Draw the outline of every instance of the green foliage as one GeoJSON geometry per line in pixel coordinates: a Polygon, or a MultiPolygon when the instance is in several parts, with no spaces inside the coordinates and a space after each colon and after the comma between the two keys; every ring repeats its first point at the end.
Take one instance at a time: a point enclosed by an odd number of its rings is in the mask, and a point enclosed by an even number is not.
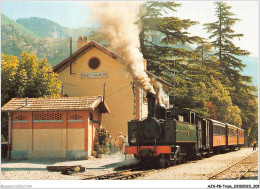
{"type": "Polygon", "coordinates": [[[98,139],[96,143],[95,142],[94,147],[95,151],[96,151],[100,154],[107,154],[105,153],[109,152],[109,139],[108,141],[109,134],[106,129],[102,127],[98,127],[97,130],[98,135],[98,139]]]}
{"type": "Polygon", "coordinates": [[[188,44],[192,44],[198,42],[201,38],[197,36],[190,36],[186,30],[193,25],[197,24],[197,22],[188,19],[182,20],[174,16],[168,17],[167,14],[172,11],[176,11],[176,8],[181,5],[174,2],[145,2],[143,9],[146,11],[143,11],[142,16],[138,22],[140,29],[140,40],[141,50],[144,56],[147,61],[147,69],[152,72],[155,73],[170,82],[172,82],[171,78],[175,70],[174,65],[176,62],[181,63],[190,58],[194,56],[193,51],[187,50],[189,48],[185,48],[188,44]]]}
{"type": "Polygon", "coordinates": [[[1,77],[2,83],[1,87],[2,97],[1,95],[2,104],[4,104],[12,98],[21,97],[29,97],[33,98],[38,97],[54,97],[59,96],[61,88],[61,82],[57,78],[57,74],[51,71],[52,69],[46,59],[42,59],[38,60],[35,54],[29,54],[26,52],[22,52],[20,60],[15,56],[9,56],[2,53],[1,58],[1,77]]]}
{"type": "MultiPolygon", "coordinates": [[[[9,27],[10,28],[14,28],[14,29],[27,35],[31,35],[33,37],[39,37],[39,36],[34,34],[34,32],[33,32],[27,28],[20,24],[10,19],[6,16],[2,14],[1,15],[1,26],[9,27]]],[[[2,39],[3,41],[3,38],[2,39]]]]}
{"type": "MultiPolygon", "coordinates": [[[[33,98],[42,97],[56,97],[60,95],[61,89],[61,82],[57,78],[57,74],[51,71],[52,69],[46,59],[42,59],[38,60],[35,54],[28,54],[27,52],[23,52],[20,56],[21,58],[14,56],[9,56],[2,53],[1,56],[1,101],[2,105],[6,104],[10,99],[15,98],[20,98],[29,97],[33,98]]],[[[1,118],[2,128],[2,132],[5,137],[7,136],[7,115],[2,113],[1,118]]]]}
{"type": "Polygon", "coordinates": [[[230,10],[232,7],[223,2],[219,1],[220,2],[215,2],[216,7],[215,11],[215,15],[217,18],[216,22],[204,24],[205,27],[210,35],[209,39],[213,39],[212,44],[217,50],[215,54],[219,59],[220,65],[219,70],[223,73],[223,77],[229,78],[223,83],[228,85],[235,86],[238,81],[245,81],[250,82],[250,78],[245,76],[241,77],[240,71],[244,69],[246,65],[242,63],[242,61],[235,56],[245,56],[251,54],[245,50],[241,50],[240,47],[235,46],[232,40],[243,37],[243,34],[235,34],[235,32],[232,28],[237,21],[240,21],[240,19],[232,17],[235,16],[230,10]]]}
{"type": "MultiPolygon", "coordinates": [[[[60,62],[69,56],[69,39],[63,39],[41,38],[35,38],[30,35],[21,32],[13,27],[5,26],[7,25],[2,25],[2,31],[1,29],[2,39],[2,52],[8,55],[14,55],[19,57],[22,52],[25,51],[35,54],[40,58],[45,58],[50,62],[51,66],[53,66],[60,62]]],[[[74,42],[73,46],[74,48],[74,52],[76,49],[76,45],[74,42]]]]}
{"type": "MultiPolygon", "coordinates": [[[[205,27],[210,35],[211,42],[213,47],[215,47],[216,51],[214,54],[218,59],[218,67],[215,68],[223,75],[218,78],[223,85],[229,93],[230,99],[225,98],[223,106],[225,106],[225,103],[231,104],[230,101],[232,101],[233,107],[229,110],[228,108],[226,111],[226,119],[231,120],[239,126],[239,119],[241,119],[242,127],[245,131],[247,137],[247,134],[251,139],[257,135],[257,127],[258,123],[257,114],[257,105],[258,107],[257,97],[254,95],[258,89],[252,85],[252,77],[242,75],[241,72],[246,66],[239,57],[246,56],[250,54],[248,51],[240,49],[240,47],[235,46],[233,42],[234,39],[243,37],[243,34],[236,34],[232,28],[237,21],[241,20],[233,17],[236,16],[230,11],[232,7],[223,2],[220,1],[215,3],[216,6],[215,13],[217,20],[216,22],[204,24],[205,27]]],[[[216,102],[220,100],[218,97],[216,102]]]]}
{"type": "Polygon", "coordinates": [[[198,52],[194,51],[189,45],[199,43],[203,40],[198,36],[192,36],[186,30],[199,22],[188,19],[180,19],[174,16],[168,16],[170,12],[173,13],[181,4],[173,2],[146,2],[143,8],[145,10],[138,22],[140,28],[140,36],[141,50],[147,62],[147,69],[153,73],[164,79],[175,86],[170,90],[171,100],[171,104],[179,108],[189,108],[198,113],[205,116],[207,115],[207,109],[206,107],[208,96],[206,92],[205,79],[206,74],[200,74],[206,71],[206,66],[196,61],[191,61],[199,58],[198,52]]]}
{"type": "Polygon", "coordinates": [[[68,36],[68,35],[65,28],[55,22],[51,21],[47,19],[34,17],[29,17],[31,18],[21,18],[16,20],[16,22],[23,26],[27,28],[31,31],[37,36],[42,37],[40,38],[53,36],[55,38],[62,38],[68,36]]]}
{"type": "Polygon", "coordinates": [[[210,114],[210,118],[218,120],[224,122],[236,125],[236,126],[241,127],[242,124],[241,113],[240,109],[236,106],[235,107],[232,103],[231,97],[229,95],[229,91],[226,89],[224,87],[219,80],[215,80],[211,75],[210,79],[208,91],[209,97],[210,95],[209,102],[213,102],[212,105],[213,105],[215,110],[214,114],[210,114]]]}

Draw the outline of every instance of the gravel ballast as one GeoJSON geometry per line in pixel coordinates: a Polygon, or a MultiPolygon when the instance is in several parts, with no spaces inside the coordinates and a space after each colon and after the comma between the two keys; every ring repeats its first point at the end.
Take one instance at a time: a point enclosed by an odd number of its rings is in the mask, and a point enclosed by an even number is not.
{"type": "Polygon", "coordinates": [[[149,173],[143,177],[140,177],[136,179],[151,180],[206,180],[212,176],[227,168],[237,162],[243,159],[253,153],[252,148],[242,148],[242,149],[238,151],[228,152],[229,153],[215,155],[208,158],[204,158],[201,160],[191,161],[184,164],[182,164],[174,166],[161,170],[159,170],[155,172],[149,173]]]}
{"type": "MultiPolygon", "coordinates": [[[[87,160],[72,161],[66,160],[54,159],[32,160],[10,161],[2,161],[1,170],[2,170],[1,175],[2,173],[1,179],[4,180],[78,180],[87,177],[105,174],[113,172],[115,168],[126,165],[137,163],[137,161],[131,157],[126,160],[124,155],[120,153],[115,153],[117,154],[107,155],[103,158],[94,158],[87,160]],[[51,165],[64,166],[82,165],[82,166],[86,167],[86,171],[70,175],[64,175],[59,172],[55,172],[47,171],[46,167],[51,165]]],[[[154,171],[147,174],[142,177],[136,179],[153,180],[205,180],[215,174],[233,164],[241,160],[247,156],[253,153],[252,148],[242,148],[241,150],[217,155],[199,160],[187,162],[187,163],[174,166],[164,169],[154,171]]]]}

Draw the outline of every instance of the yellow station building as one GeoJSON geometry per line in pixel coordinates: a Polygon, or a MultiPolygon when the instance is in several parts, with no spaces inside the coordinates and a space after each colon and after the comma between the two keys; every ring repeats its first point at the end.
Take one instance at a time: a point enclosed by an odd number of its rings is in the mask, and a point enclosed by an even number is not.
{"type": "MultiPolygon", "coordinates": [[[[99,44],[94,41],[88,42],[86,36],[80,38],[77,42],[77,51],[53,68],[54,72],[59,74],[58,79],[62,82],[63,90],[63,95],[71,97],[90,96],[105,95],[105,100],[111,111],[110,114],[103,115],[102,120],[103,126],[113,133],[114,136],[121,132],[127,135],[127,122],[133,119],[141,119],[147,117],[147,103],[145,98],[146,92],[138,86],[137,82],[133,80],[133,76],[128,70],[126,65],[122,63],[123,58],[112,51],[99,44]]],[[[163,86],[164,91],[168,94],[170,84],[147,71],[146,72],[153,83],[158,82],[163,86]]],[[[146,70],[146,63],[144,60],[144,69],[146,70]]],[[[169,107],[168,102],[165,106],[169,107]]]]}

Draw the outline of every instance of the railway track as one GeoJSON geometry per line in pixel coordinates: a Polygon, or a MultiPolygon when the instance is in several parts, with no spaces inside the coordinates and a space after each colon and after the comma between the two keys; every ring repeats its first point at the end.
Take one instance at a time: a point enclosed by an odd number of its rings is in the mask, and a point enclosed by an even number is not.
{"type": "Polygon", "coordinates": [[[207,179],[210,180],[238,180],[245,179],[246,177],[246,175],[250,174],[251,170],[258,164],[258,152],[256,152],[238,162],[229,167],[214,175],[207,179]]]}
{"type": "Polygon", "coordinates": [[[149,170],[131,169],[127,169],[129,170],[120,171],[112,173],[101,175],[94,176],[88,177],[90,176],[85,177],[83,176],[81,180],[129,180],[133,179],[137,177],[143,176],[145,174],[154,170],[154,169],[149,170]]]}

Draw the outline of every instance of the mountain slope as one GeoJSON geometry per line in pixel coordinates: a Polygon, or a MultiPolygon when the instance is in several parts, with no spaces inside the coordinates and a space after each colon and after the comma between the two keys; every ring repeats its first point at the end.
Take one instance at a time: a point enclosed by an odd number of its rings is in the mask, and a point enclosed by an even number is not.
{"type": "Polygon", "coordinates": [[[12,20],[6,16],[2,14],[1,17],[1,25],[12,27],[17,31],[21,32],[25,34],[30,35],[33,37],[39,37],[33,33],[35,32],[33,32],[29,29],[28,29],[22,25],[12,20]]]}
{"type": "Polygon", "coordinates": [[[97,29],[95,28],[88,27],[76,28],[78,29],[68,28],[64,27],[58,24],[57,23],[47,19],[35,17],[30,17],[32,18],[21,18],[16,20],[16,22],[26,28],[30,31],[35,35],[40,37],[41,38],[48,37],[57,39],[58,38],[65,38],[82,36],[86,35],[88,36],[93,31],[97,29]]]}
{"type": "Polygon", "coordinates": [[[33,32],[36,35],[42,38],[44,37],[61,38],[68,36],[67,32],[66,32],[65,28],[55,22],[42,18],[32,17],[30,18],[21,18],[16,20],[16,22],[33,32]]]}
{"type": "MultiPolygon", "coordinates": [[[[35,35],[35,33],[29,30],[23,26],[2,15],[1,28],[1,39],[2,37],[1,46],[1,51],[5,54],[10,55],[14,55],[19,57],[23,50],[28,52],[36,54],[38,58],[46,58],[52,67],[57,64],[69,56],[69,39],[65,39],[57,38],[59,39],[50,38],[44,37],[46,38],[40,38],[35,35]]],[[[73,44],[74,47],[77,45],[73,44]]]]}

